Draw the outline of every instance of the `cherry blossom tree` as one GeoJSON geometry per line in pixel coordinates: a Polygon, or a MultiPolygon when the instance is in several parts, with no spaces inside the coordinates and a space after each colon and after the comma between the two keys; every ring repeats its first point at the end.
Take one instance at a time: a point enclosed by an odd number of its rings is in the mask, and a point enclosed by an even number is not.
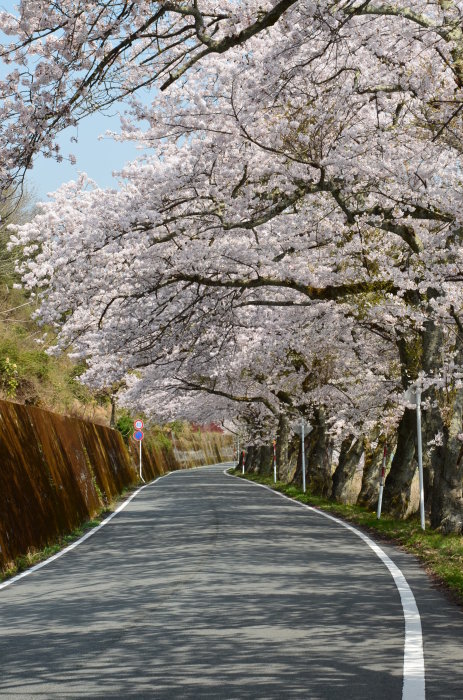
{"type": "Polygon", "coordinates": [[[458,3],[293,2],[267,3],[156,3],[100,2],[79,4],[61,1],[53,4],[22,2],[20,20],[3,14],[0,23],[15,39],[2,56],[19,64],[0,87],[6,96],[1,137],[9,160],[5,159],[4,183],[30,164],[38,148],[55,155],[55,133],[92,111],[133,93],[132,107],[117,138],[135,139],[153,154],[124,168],[119,191],[101,191],[84,178],[61,188],[32,224],[21,228],[15,241],[31,256],[23,269],[24,282],[42,295],[41,318],[60,327],[59,344],[90,360],[86,381],[107,383],[129,378],[128,400],[191,411],[191,396],[209,396],[205,413],[217,406],[232,417],[241,403],[257,423],[286,430],[280,418],[323,409],[340,439],[376,430],[384,415],[388,430],[397,425],[397,447],[385,494],[385,506],[404,514],[414,470],[413,409],[400,407],[397,395],[420,377],[429,406],[424,427],[437,444],[428,468],[433,474],[432,521],[447,530],[461,530],[461,273],[461,65],[463,50],[458,3]],[[150,109],[135,100],[136,91],[145,84],[159,86],[150,109]],[[309,382],[316,358],[324,366],[324,382],[309,382]],[[448,369],[444,378],[441,348],[445,349],[448,369]],[[268,346],[270,324],[275,345],[268,346]]]}
{"type": "MultiPolygon", "coordinates": [[[[357,36],[358,42],[350,47],[355,51],[367,46],[375,59],[370,65],[369,80],[362,80],[365,70],[357,71],[360,91],[373,97],[378,104],[393,93],[403,96],[396,105],[398,119],[407,106],[411,94],[427,102],[426,128],[431,128],[435,137],[455,124],[460,116],[463,44],[459,3],[450,0],[383,3],[361,0],[301,3],[296,0],[225,2],[218,4],[209,0],[197,0],[192,3],[158,1],[97,0],[76,3],[72,0],[59,0],[51,4],[41,0],[21,0],[18,13],[0,13],[0,30],[12,40],[1,49],[0,58],[11,68],[0,83],[2,97],[0,142],[3,154],[1,176],[4,185],[21,176],[25,168],[31,167],[34,155],[39,149],[52,157],[63,158],[55,141],[56,134],[82,117],[134,93],[142,87],[157,86],[162,90],[213,65],[210,59],[252,45],[249,55],[259,57],[281,31],[285,32],[286,49],[303,44],[315,49],[297,69],[305,70],[314,58],[337,52],[338,46],[357,36]],[[417,79],[408,73],[410,47],[415,57],[433,67],[427,81],[417,79]],[[453,90],[446,84],[437,89],[431,74],[441,73],[444,67],[453,90]]],[[[358,67],[354,64],[336,68],[346,75],[358,67]]],[[[279,52],[270,52],[270,60],[279,52]]]]}

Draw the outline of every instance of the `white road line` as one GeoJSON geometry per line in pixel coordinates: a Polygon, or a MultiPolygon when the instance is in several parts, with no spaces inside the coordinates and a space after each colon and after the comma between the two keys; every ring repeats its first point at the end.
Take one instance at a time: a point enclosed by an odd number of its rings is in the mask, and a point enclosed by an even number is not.
{"type": "MultiPolygon", "coordinates": [[[[246,483],[261,487],[281,497],[314,513],[330,520],[352,532],[364,541],[374,552],[388,569],[399,592],[402,605],[405,624],[405,633],[402,700],[425,700],[425,671],[421,621],[415,598],[403,573],[381,548],[371,539],[359,530],[337,518],[317,509],[290,498],[286,495],[272,489],[268,486],[251,481],[246,481],[246,483]]],[[[223,473],[230,477],[239,479],[230,474],[225,469],[223,473]]]]}

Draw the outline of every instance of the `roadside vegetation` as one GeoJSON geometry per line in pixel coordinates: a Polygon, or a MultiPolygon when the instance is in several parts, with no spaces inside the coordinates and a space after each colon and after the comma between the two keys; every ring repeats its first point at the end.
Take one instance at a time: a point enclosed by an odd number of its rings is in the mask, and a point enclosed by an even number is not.
{"type": "Polygon", "coordinates": [[[45,332],[50,338],[54,333],[39,326],[32,317],[35,303],[21,290],[9,288],[4,282],[0,289],[0,398],[36,406],[70,416],[87,419],[106,424],[109,422],[110,408],[110,399],[109,394],[92,392],[78,381],[78,377],[84,370],[84,364],[74,364],[67,356],[55,357],[49,356],[46,352],[47,345],[38,343],[45,332]]]}
{"type": "MultiPolygon", "coordinates": [[[[191,427],[188,423],[181,421],[175,421],[162,425],[154,424],[150,425],[144,415],[140,416],[145,421],[144,434],[144,446],[149,451],[158,448],[170,453],[173,448],[173,437],[179,437],[191,434],[191,427]]],[[[134,417],[130,411],[126,410],[118,411],[118,417],[114,427],[121,433],[125,442],[128,445],[134,430],[134,417]]]]}
{"type": "Polygon", "coordinates": [[[273,477],[248,473],[243,476],[240,469],[234,469],[230,473],[236,476],[265,485],[295,500],[332,514],[339,518],[359,526],[370,534],[401,546],[407,551],[417,556],[420,561],[435,581],[446,589],[459,604],[463,606],[463,537],[455,534],[442,534],[433,530],[422,531],[418,515],[405,520],[397,520],[386,514],[378,520],[374,511],[357,505],[344,505],[314,495],[309,492],[304,493],[297,485],[280,482],[273,483],[273,477]]]}
{"type": "MultiPolygon", "coordinates": [[[[54,329],[38,323],[34,318],[37,302],[34,296],[20,285],[16,268],[22,253],[16,249],[10,252],[8,245],[10,234],[6,224],[0,224],[0,398],[48,409],[63,414],[107,424],[111,409],[109,391],[93,392],[79,382],[78,377],[85,371],[85,363],[75,363],[65,354],[59,357],[50,356],[45,350],[55,341],[54,329]]],[[[34,197],[26,193],[12,215],[8,216],[8,223],[23,223],[32,217],[34,210],[34,197]]],[[[11,203],[7,201],[0,212],[2,220],[11,203]]]]}

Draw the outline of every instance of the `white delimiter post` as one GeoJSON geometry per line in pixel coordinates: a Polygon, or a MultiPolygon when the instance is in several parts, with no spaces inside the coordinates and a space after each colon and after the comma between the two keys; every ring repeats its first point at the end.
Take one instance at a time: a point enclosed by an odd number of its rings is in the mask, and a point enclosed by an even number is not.
{"type": "Polygon", "coordinates": [[[277,472],[276,453],[276,440],[273,440],[273,459],[274,479],[274,483],[278,482],[277,481],[277,472]]]}
{"type": "Polygon", "coordinates": [[[301,436],[302,458],[302,477],[303,491],[305,494],[306,490],[306,475],[305,460],[304,427],[304,420],[302,420],[301,425],[301,436]]]}
{"type": "Polygon", "coordinates": [[[416,387],[416,402],[417,424],[417,438],[418,456],[419,478],[420,500],[420,510],[421,526],[422,530],[425,530],[424,492],[423,474],[422,451],[422,441],[421,418],[421,387],[416,387]]]}

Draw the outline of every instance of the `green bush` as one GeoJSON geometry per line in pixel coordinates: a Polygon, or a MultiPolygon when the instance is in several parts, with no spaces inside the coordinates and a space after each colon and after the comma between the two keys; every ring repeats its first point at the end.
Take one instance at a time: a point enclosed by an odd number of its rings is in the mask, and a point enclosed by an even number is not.
{"type": "Polygon", "coordinates": [[[153,445],[167,452],[171,451],[173,448],[171,441],[165,433],[161,432],[157,432],[152,436],[152,441],[153,445]]]}
{"type": "Polygon", "coordinates": [[[8,357],[11,362],[17,363],[19,354],[19,348],[16,339],[8,337],[0,337],[0,358],[4,359],[8,357]]]}
{"type": "Polygon", "coordinates": [[[85,405],[90,402],[92,397],[92,394],[90,390],[77,379],[86,371],[87,367],[85,361],[82,361],[71,367],[67,375],[66,382],[72,394],[72,396],[85,405]]]}
{"type": "Polygon", "coordinates": [[[185,425],[184,421],[180,420],[175,420],[171,422],[170,421],[169,426],[171,430],[177,437],[181,436],[185,429],[185,425]]]}
{"type": "Polygon", "coordinates": [[[13,362],[8,356],[0,359],[0,382],[6,394],[10,399],[15,397],[19,381],[18,380],[18,375],[17,364],[13,362]]]}
{"type": "Polygon", "coordinates": [[[128,412],[124,412],[118,419],[116,423],[116,428],[122,435],[125,442],[128,443],[129,438],[132,433],[134,429],[133,424],[133,419],[128,412]]]}
{"type": "Polygon", "coordinates": [[[18,370],[21,377],[31,378],[31,376],[41,380],[47,379],[49,375],[50,357],[42,350],[20,352],[18,359],[18,370]]]}

